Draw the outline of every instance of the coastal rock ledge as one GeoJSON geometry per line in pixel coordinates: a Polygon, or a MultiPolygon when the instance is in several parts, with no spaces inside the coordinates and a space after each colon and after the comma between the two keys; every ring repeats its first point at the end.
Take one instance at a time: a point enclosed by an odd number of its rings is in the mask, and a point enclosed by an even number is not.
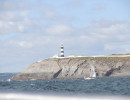
{"type": "Polygon", "coordinates": [[[52,79],[69,78],[78,78],[89,77],[90,73],[90,69],[92,65],[95,69],[97,77],[119,77],[130,76],[130,57],[76,57],[74,58],[51,58],[43,60],[42,61],[31,64],[29,67],[22,72],[17,74],[17,75],[12,78],[12,80],[33,80],[38,79],[36,80],[47,79],[52,79]]]}

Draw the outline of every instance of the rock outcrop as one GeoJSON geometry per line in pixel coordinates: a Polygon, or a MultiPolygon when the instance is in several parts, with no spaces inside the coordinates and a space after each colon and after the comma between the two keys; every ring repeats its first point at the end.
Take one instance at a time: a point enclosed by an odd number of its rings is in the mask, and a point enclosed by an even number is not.
{"type": "Polygon", "coordinates": [[[105,77],[120,76],[118,77],[125,76],[130,76],[130,57],[77,57],[73,58],[54,58],[46,59],[40,62],[36,62],[36,63],[30,65],[27,69],[13,77],[12,80],[25,80],[42,79],[51,79],[58,78],[56,79],[63,78],[78,78],[89,77],[90,73],[90,68],[92,65],[95,69],[98,78],[99,77],[105,77]]]}

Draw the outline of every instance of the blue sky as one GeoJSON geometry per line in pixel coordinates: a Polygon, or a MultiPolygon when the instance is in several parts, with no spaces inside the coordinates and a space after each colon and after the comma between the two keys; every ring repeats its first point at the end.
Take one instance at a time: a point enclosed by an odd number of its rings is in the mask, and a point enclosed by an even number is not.
{"type": "Polygon", "coordinates": [[[72,54],[79,56],[84,56],[89,55],[87,56],[98,55],[108,55],[116,53],[130,53],[130,39],[129,41],[130,35],[130,0],[0,0],[0,72],[19,72],[23,70],[36,61],[51,57],[55,54],[60,54],[60,43],[64,43],[65,49],[65,56],[72,54]]]}

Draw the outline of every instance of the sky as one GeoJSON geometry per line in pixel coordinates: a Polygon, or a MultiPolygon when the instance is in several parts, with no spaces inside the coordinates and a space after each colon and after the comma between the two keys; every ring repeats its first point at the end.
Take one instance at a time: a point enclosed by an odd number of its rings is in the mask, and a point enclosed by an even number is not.
{"type": "Polygon", "coordinates": [[[102,55],[106,55],[122,53],[130,53],[130,0],[0,0],[0,72],[21,72],[31,64],[37,61],[49,58],[56,54],[60,54],[60,44],[63,43],[65,50],[65,56],[68,56],[72,54],[78,56],[87,56],[102,55]]]}

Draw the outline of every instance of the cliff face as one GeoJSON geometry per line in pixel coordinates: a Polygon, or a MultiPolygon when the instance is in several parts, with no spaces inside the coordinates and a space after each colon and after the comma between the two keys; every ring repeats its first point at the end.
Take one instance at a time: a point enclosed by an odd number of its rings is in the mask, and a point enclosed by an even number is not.
{"type": "Polygon", "coordinates": [[[78,78],[89,77],[90,73],[90,69],[92,65],[95,69],[97,76],[97,77],[116,76],[130,76],[130,57],[78,57],[76,58],[52,58],[44,60],[40,62],[36,62],[36,63],[30,65],[27,69],[13,77],[12,80],[23,80],[40,79],[45,79],[62,78],[78,78]]]}

